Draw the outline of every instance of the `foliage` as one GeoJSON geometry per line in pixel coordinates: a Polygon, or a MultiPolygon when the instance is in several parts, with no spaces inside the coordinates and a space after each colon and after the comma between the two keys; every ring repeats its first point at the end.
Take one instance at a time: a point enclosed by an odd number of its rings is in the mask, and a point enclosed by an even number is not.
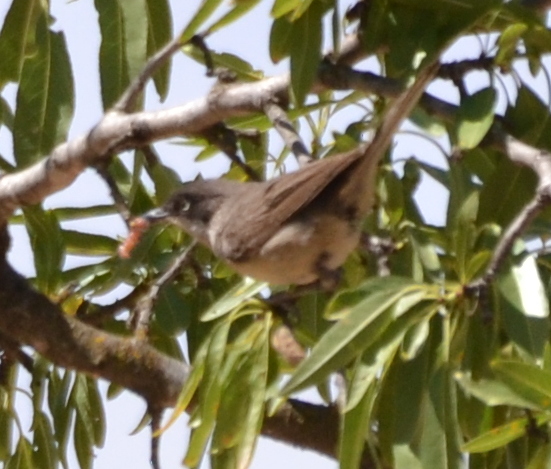
{"type": "MultiPolygon", "coordinates": [[[[549,341],[549,253],[535,249],[538,240],[547,240],[551,221],[547,210],[525,231],[485,296],[473,297],[466,288],[484,273],[500,235],[533,195],[536,180],[528,170],[512,164],[504,154],[482,143],[494,120],[501,79],[523,59],[534,76],[544,68],[543,56],[550,51],[551,34],[538,15],[518,3],[495,0],[372,0],[345,12],[341,2],[325,0],[275,0],[271,11],[270,56],[274,63],[289,58],[292,96],[289,115],[310,131],[315,152],[325,155],[356,144],[363,129],[375,128],[384,107],[381,101],[358,92],[310,92],[318,74],[324,43],[339,49],[346,29],[359,32],[364,50],[375,58],[386,76],[402,80],[411,77],[423,57],[436,57],[459,40],[475,36],[494,45],[483,52],[495,60],[485,73],[488,84],[471,93],[462,88],[458,112],[450,122],[417,110],[413,118],[427,137],[436,139],[435,129],[446,131],[447,147],[461,153],[461,159],[449,158],[446,170],[412,158],[402,168],[389,159],[381,169],[377,208],[364,225],[371,234],[391,241],[394,250],[387,255],[388,275],[379,276],[376,256],[358,249],[345,264],[341,288],[336,293],[312,292],[302,296],[290,318],[284,318],[300,345],[311,352],[296,368],[286,362],[271,345],[271,332],[283,322],[277,310],[264,300],[266,285],[237,277],[202,246],[194,250],[194,266],[160,289],[151,326],[151,342],[174,357],[189,356],[193,369],[171,418],[189,410],[192,432],[183,462],[191,468],[199,465],[208,447],[213,468],[247,467],[251,460],[264,415],[276,412],[283,400],[297,391],[314,386],[328,400],[331,376],[339,372],[347,386],[340,400],[341,423],[338,455],[342,468],[357,468],[366,447],[381,465],[398,468],[540,468],[551,464],[547,425],[551,419],[551,347],[549,341]],[[435,227],[424,220],[430,207],[418,206],[415,196],[421,176],[434,178],[449,194],[445,224],[435,227]],[[364,115],[341,132],[330,133],[332,118],[360,108],[364,115]],[[178,339],[186,336],[184,350],[178,339]]],[[[95,298],[124,284],[137,288],[149,285],[191,239],[173,227],[154,229],[147,233],[128,261],[116,257],[117,238],[63,228],[66,219],[99,220],[102,215],[118,213],[119,206],[71,207],[27,207],[10,221],[26,226],[34,256],[35,287],[62,305],[68,315],[90,316],[101,309],[95,298]],[[67,253],[90,257],[90,263],[78,268],[62,268],[67,253]]],[[[18,86],[14,104],[3,95],[0,99],[0,126],[13,137],[13,159],[3,147],[0,165],[5,172],[17,172],[44,157],[67,138],[74,107],[72,64],[64,34],[53,27],[47,1],[12,0],[0,34],[0,89],[13,82],[18,86]]],[[[0,458],[5,468],[67,466],[67,447],[71,434],[81,468],[92,467],[94,448],[102,446],[106,429],[97,379],[56,367],[36,354],[32,374],[33,421],[30,431],[22,427],[14,404],[19,364],[3,358],[0,364],[0,458]]],[[[104,110],[113,105],[154,52],[172,37],[172,12],[167,0],[94,0],[101,37],[98,61],[104,110]]],[[[136,215],[163,202],[180,181],[164,160],[152,160],[136,149],[131,170],[115,156],[107,169],[130,212],[136,215]]],[[[535,91],[520,82],[500,124],[510,133],[528,143],[551,151],[550,108],[535,91]]],[[[207,38],[237,21],[246,26],[248,12],[259,5],[259,0],[203,0],[181,35],[183,54],[199,63],[205,59],[190,39],[199,32],[207,38]]],[[[231,128],[257,131],[256,138],[239,134],[239,153],[253,169],[274,160],[268,151],[272,125],[261,115],[245,116],[227,122],[231,128]]],[[[262,79],[264,75],[241,57],[225,52],[211,54],[216,66],[231,69],[242,82],[262,79]]],[[[153,75],[154,91],[162,101],[171,93],[170,61],[153,75]]],[[[198,159],[210,158],[216,151],[202,136],[191,136],[184,143],[198,147],[198,159]]],[[[111,332],[129,334],[124,319],[114,318],[100,326],[111,332]]],[[[245,179],[242,169],[232,164],[227,177],[245,179]]]]}

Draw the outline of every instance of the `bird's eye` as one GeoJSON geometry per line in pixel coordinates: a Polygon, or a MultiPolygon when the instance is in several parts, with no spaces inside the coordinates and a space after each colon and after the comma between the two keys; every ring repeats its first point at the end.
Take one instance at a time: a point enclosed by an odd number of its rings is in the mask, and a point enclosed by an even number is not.
{"type": "Polygon", "coordinates": [[[171,205],[170,212],[176,215],[180,213],[184,213],[188,211],[191,207],[191,201],[184,197],[176,197],[171,201],[171,205]]]}
{"type": "Polygon", "coordinates": [[[191,207],[191,203],[189,200],[185,199],[181,201],[181,202],[179,205],[179,211],[182,212],[187,212],[191,207]]]}

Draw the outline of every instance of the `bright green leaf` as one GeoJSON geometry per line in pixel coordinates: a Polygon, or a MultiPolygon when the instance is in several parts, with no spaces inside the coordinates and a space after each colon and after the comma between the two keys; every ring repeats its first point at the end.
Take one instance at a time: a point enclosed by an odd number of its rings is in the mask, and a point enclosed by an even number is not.
{"type": "MultiPolygon", "coordinates": [[[[492,429],[471,440],[462,446],[463,451],[471,453],[479,453],[488,452],[498,448],[503,447],[518,438],[526,434],[527,425],[529,423],[527,418],[518,419],[501,426],[492,429]]],[[[536,424],[539,425],[545,424],[551,420],[551,416],[547,415],[541,415],[536,418],[536,424]]]]}
{"type": "Polygon", "coordinates": [[[221,18],[208,28],[208,33],[210,34],[225,27],[234,22],[240,18],[248,12],[258,4],[260,0],[240,0],[234,2],[233,8],[228,12],[221,18]]]}
{"type": "Polygon", "coordinates": [[[293,34],[293,24],[285,17],[281,17],[274,21],[271,28],[269,46],[270,57],[273,63],[279,63],[284,58],[290,55],[291,46],[292,46],[294,38],[293,34]]]}
{"type": "Polygon", "coordinates": [[[514,265],[508,270],[507,274],[499,284],[502,294],[520,311],[528,317],[545,318],[549,317],[549,304],[546,290],[541,279],[536,261],[533,256],[527,256],[519,263],[514,265]]]}
{"type": "Polygon", "coordinates": [[[122,10],[118,2],[111,0],[93,0],[98,14],[101,36],[101,40],[99,58],[99,64],[102,99],[103,106],[105,110],[109,109],[120,97],[129,85],[129,79],[128,62],[126,59],[126,53],[125,34],[122,10]]]}
{"type": "Polygon", "coordinates": [[[270,315],[266,314],[262,324],[262,333],[259,334],[253,346],[255,353],[254,362],[250,371],[249,379],[250,391],[250,400],[245,418],[243,422],[243,431],[238,446],[237,461],[238,459],[238,467],[244,468],[249,466],[253,456],[259,434],[261,429],[264,416],[266,390],[268,383],[269,353],[270,344],[269,340],[269,336],[272,324],[272,319],[270,315]]]}
{"type": "MultiPolygon", "coordinates": [[[[371,291],[376,282],[367,282],[364,288],[369,292],[362,295],[361,289],[356,292],[347,292],[347,301],[339,300],[343,295],[339,295],[333,304],[347,304],[352,298],[356,298],[356,304],[347,306],[339,315],[342,319],[337,323],[319,340],[306,360],[301,363],[289,381],[282,390],[282,394],[289,394],[319,381],[354,358],[373,343],[398,316],[393,309],[399,305],[400,300],[404,299],[410,308],[425,297],[421,286],[403,280],[386,278],[388,282],[387,288],[371,291]],[[407,298],[409,294],[414,301],[410,303],[407,298]]],[[[407,310],[399,310],[403,314],[407,310]]]]}
{"type": "MultiPolygon", "coordinates": [[[[148,17],[147,54],[149,58],[171,40],[172,32],[172,19],[170,9],[167,0],[146,0],[148,17]]],[[[165,100],[168,93],[171,65],[171,61],[167,60],[165,64],[153,75],[153,79],[155,87],[161,101],[165,100]]]]}
{"type": "Polygon", "coordinates": [[[359,468],[366,441],[366,436],[368,433],[371,425],[370,414],[376,394],[374,385],[364,395],[355,407],[341,415],[342,428],[339,434],[339,443],[338,456],[340,469],[354,469],[359,468]]]}
{"type": "Polygon", "coordinates": [[[457,142],[458,146],[462,149],[471,149],[476,147],[484,137],[493,123],[496,100],[496,92],[494,88],[490,87],[481,90],[473,94],[462,99],[459,109],[456,122],[457,142]]]}
{"type": "Polygon", "coordinates": [[[38,19],[36,34],[37,46],[35,52],[24,61],[17,96],[14,120],[14,154],[18,167],[25,167],[49,154],[56,145],[66,140],[69,126],[73,115],[74,99],[73,80],[69,58],[63,33],[55,33],[48,29],[48,20],[45,14],[41,14],[38,19]]]}
{"type": "Polygon", "coordinates": [[[222,0],[203,0],[199,8],[184,30],[181,37],[181,42],[183,43],[189,41],[196,33],[203,23],[211,17],[214,12],[222,2],[222,0]]]}
{"type": "Polygon", "coordinates": [[[143,13],[148,11],[147,6],[147,0],[117,0],[121,10],[124,36],[124,48],[126,59],[129,78],[133,79],[140,73],[147,58],[147,46],[149,29],[148,16],[143,13]]]}
{"type": "Polygon", "coordinates": [[[35,23],[39,14],[42,10],[41,6],[37,0],[12,0],[10,7],[6,15],[2,29],[0,33],[0,62],[2,65],[0,68],[0,88],[1,90],[7,81],[18,82],[21,70],[26,54],[26,49],[33,44],[34,40],[35,23]]]}
{"type": "Polygon", "coordinates": [[[460,372],[456,372],[454,377],[466,394],[473,396],[490,406],[506,405],[524,408],[539,409],[529,400],[525,399],[503,383],[499,381],[488,379],[473,380],[467,373],[460,372]]]}
{"type": "Polygon", "coordinates": [[[58,457],[54,434],[48,417],[41,411],[35,411],[33,418],[33,446],[35,450],[33,455],[36,469],[57,467],[58,462],[58,457]]]}
{"type": "Polygon", "coordinates": [[[294,10],[300,6],[303,0],[275,0],[271,12],[272,17],[279,18],[284,15],[294,10]]]}
{"type": "Polygon", "coordinates": [[[258,293],[267,288],[267,283],[256,281],[250,278],[246,278],[233,287],[214,303],[204,312],[200,316],[201,321],[211,321],[220,317],[232,311],[254,296],[258,293]]]}
{"type": "Polygon", "coordinates": [[[61,270],[65,255],[65,246],[59,224],[53,212],[49,211],[45,211],[38,206],[24,208],[23,212],[25,217],[25,221],[29,235],[34,256],[34,263],[36,271],[36,283],[38,288],[42,291],[48,294],[54,294],[59,286],[61,278],[61,270]]]}
{"type": "Polygon", "coordinates": [[[322,34],[322,17],[323,11],[321,2],[315,2],[311,6],[293,25],[293,40],[290,51],[291,86],[297,106],[300,107],[304,102],[306,96],[310,90],[317,74],[321,56],[322,34]]]}
{"type": "Polygon", "coordinates": [[[501,380],[518,395],[532,403],[542,410],[547,410],[551,408],[551,372],[546,370],[541,369],[535,366],[519,362],[509,361],[497,361],[492,364],[492,369],[501,380]]]}
{"type": "Polygon", "coordinates": [[[107,236],[82,232],[71,230],[61,230],[61,235],[68,254],[84,256],[108,256],[116,254],[119,242],[116,240],[107,236]]]}

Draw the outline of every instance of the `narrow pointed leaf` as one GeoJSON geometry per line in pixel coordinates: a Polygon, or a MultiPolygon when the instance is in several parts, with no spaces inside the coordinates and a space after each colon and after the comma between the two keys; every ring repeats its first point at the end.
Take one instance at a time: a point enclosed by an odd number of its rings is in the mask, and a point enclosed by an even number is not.
{"type": "MultiPolygon", "coordinates": [[[[400,300],[410,293],[416,300],[408,306],[412,307],[417,302],[421,301],[424,296],[422,287],[403,280],[388,281],[387,289],[371,291],[354,305],[343,311],[341,320],[330,329],[318,342],[307,359],[303,361],[282,391],[283,394],[288,394],[320,381],[330,373],[348,362],[372,344],[377,338],[396,318],[392,307],[396,306],[400,300]]],[[[355,293],[348,293],[349,296],[362,296],[362,291],[355,293]]]]}
{"type": "Polygon", "coordinates": [[[55,33],[48,29],[48,20],[45,14],[41,14],[38,18],[36,34],[36,51],[25,60],[21,73],[20,85],[17,94],[16,112],[14,118],[14,154],[18,167],[24,167],[47,155],[58,144],[66,140],[74,108],[73,80],[69,58],[63,33],[55,33]]]}
{"type": "Polygon", "coordinates": [[[234,7],[221,18],[208,28],[208,32],[212,33],[232,23],[240,18],[248,12],[258,4],[261,0],[242,0],[234,2],[234,7]]]}
{"type": "Polygon", "coordinates": [[[214,12],[222,2],[222,0],[203,0],[197,12],[190,21],[184,30],[181,39],[182,43],[186,42],[192,38],[192,37],[199,29],[204,22],[209,19],[214,12]]]}
{"type": "Polygon", "coordinates": [[[4,84],[9,81],[18,82],[23,63],[25,59],[25,50],[34,39],[35,22],[41,9],[37,0],[13,0],[5,17],[0,36],[0,62],[2,65],[0,68],[0,89],[2,89],[4,84]]]}
{"type": "Polygon", "coordinates": [[[123,14],[118,2],[110,0],[93,0],[98,14],[101,37],[101,41],[99,57],[101,90],[103,107],[106,111],[117,101],[129,84],[128,63],[126,59],[125,30],[124,32],[123,14]]]}
{"type": "MultiPolygon", "coordinates": [[[[503,447],[518,438],[526,434],[528,423],[527,417],[522,419],[518,419],[501,426],[492,429],[471,440],[462,446],[462,450],[469,453],[479,453],[488,452],[498,448],[503,447]]],[[[536,417],[536,423],[538,426],[546,423],[551,420],[551,416],[543,414],[536,417]]]]}
{"type": "Polygon", "coordinates": [[[541,369],[535,366],[519,362],[509,361],[497,361],[492,364],[492,369],[501,380],[517,394],[523,398],[531,402],[541,410],[547,410],[551,408],[551,371],[541,369]]]}
{"type": "Polygon", "coordinates": [[[211,321],[223,316],[232,311],[261,291],[268,287],[267,283],[256,281],[250,278],[245,278],[245,279],[233,287],[206,310],[200,317],[201,321],[211,321]]]}
{"type": "MultiPolygon", "coordinates": [[[[152,56],[168,42],[172,39],[172,19],[169,5],[166,0],[147,0],[148,23],[147,52],[148,57],[152,56]]],[[[154,74],[153,79],[155,87],[161,101],[165,100],[168,93],[171,65],[171,61],[167,60],[165,64],[154,74]]]]}
{"type": "Polygon", "coordinates": [[[321,2],[315,2],[293,25],[293,33],[294,39],[292,43],[290,51],[291,59],[290,63],[291,73],[291,85],[297,105],[300,107],[303,103],[316,77],[321,56],[322,34],[322,7],[321,2]]]}

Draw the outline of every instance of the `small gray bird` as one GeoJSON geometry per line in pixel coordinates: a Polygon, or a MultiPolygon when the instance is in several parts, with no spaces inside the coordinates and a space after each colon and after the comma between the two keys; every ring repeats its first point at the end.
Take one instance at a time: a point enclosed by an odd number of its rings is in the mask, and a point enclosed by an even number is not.
{"type": "Polygon", "coordinates": [[[323,278],[342,265],[351,251],[355,249],[359,241],[361,223],[372,207],[378,164],[402,120],[410,113],[437,70],[437,64],[423,70],[414,84],[392,103],[371,143],[346,153],[325,158],[308,164],[296,171],[265,182],[239,182],[222,179],[214,180],[199,180],[187,183],[174,193],[164,205],[143,215],[148,222],[167,221],[176,224],[209,248],[239,273],[274,284],[307,284],[323,278]]]}

